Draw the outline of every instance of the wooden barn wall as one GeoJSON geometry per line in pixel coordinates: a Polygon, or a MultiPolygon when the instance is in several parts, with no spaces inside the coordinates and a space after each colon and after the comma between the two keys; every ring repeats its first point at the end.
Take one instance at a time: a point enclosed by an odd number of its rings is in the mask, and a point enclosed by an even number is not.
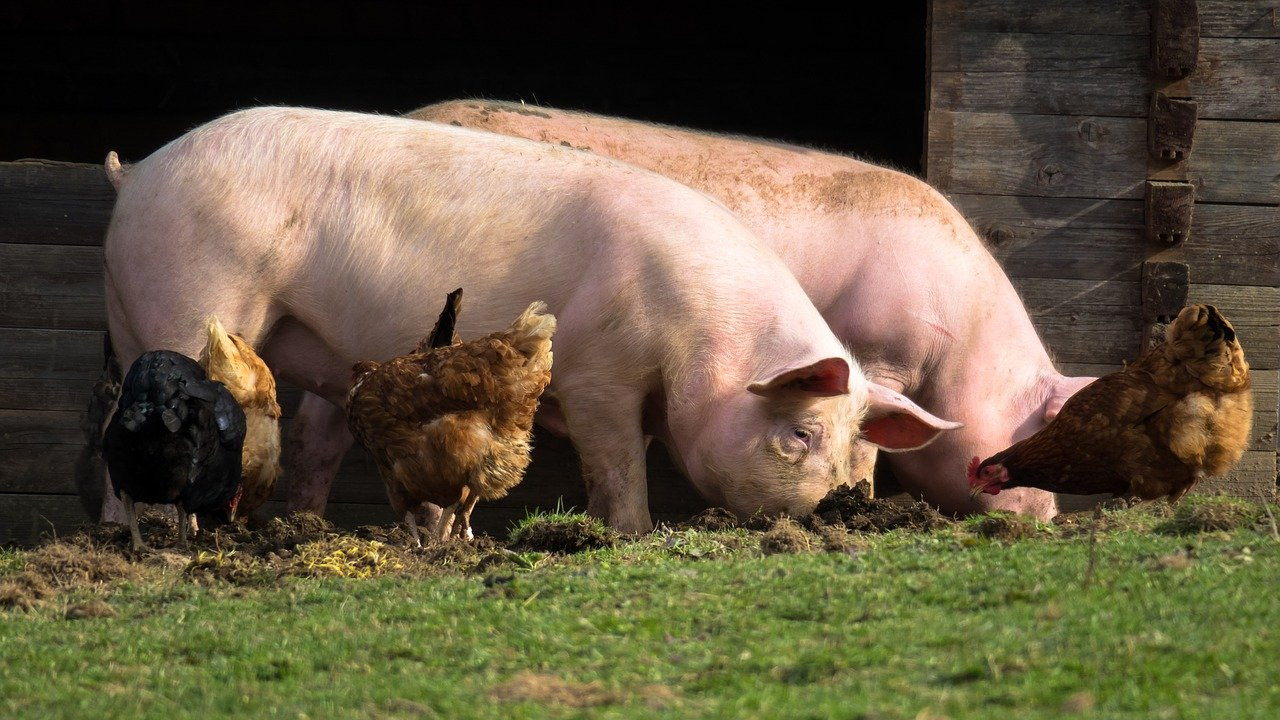
{"type": "MultiPolygon", "coordinates": [[[[103,341],[106,329],[102,269],[102,243],[115,195],[100,166],[39,161],[0,163],[0,542],[30,538],[47,531],[64,532],[85,523],[86,517],[76,493],[73,470],[84,445],[79,424],[103,359],[103,341]]],[[[534,462],[524,482],[506,498],[476,510],[476,528],[500,533],[532,507],[585,507],[586,499],[572,448],[563,440],[538,434],[534,462]]],[[[331,493],[327,517],[345,526],[393,521],[380,480],[366,454],[356,448],[346,456],[331,493]]],[[[651,507],[656,519],[683,518],[705,505],[690,486],[675,473],[660,447],[650,452],[651,507]]],[[[301,392],[282,382],[280,398],[285,409],[285,433],[301,392]]],[[[266,510],[282,512],[288,476],[266,510]]]]}
{"type": "MultiPolygon", "coordinates": [[[[1143,195],[1147,176],[1147,110],[1154,84],[1150,67],[1150,0],[931,0],[927,165],[927,179],[950,197],[985,238],[1019,290],[1043,339],[1067,372],[1084,375],[1110,372],[1137,354],[1142,329],[1140,291],[1142,262],[1165,259],[1171,252],[1146,240],[1143,195]]],[[[1199,0],[1200,46],[1197,65],[1188,82],[1200,109],[1186,175],[1197,188],[1191,236],[1175,252],[1191,269],[1189,301],[1215,303],[1234,322],[1254,371],[1256,409],[1252,445],[1232,475],[1207,486],[1244,496],[1272,495],[1275,491],[1277,434],[1277,370],[1280,366],[1280,77],[1280,29],[1271,0],[1199,0]]]]}

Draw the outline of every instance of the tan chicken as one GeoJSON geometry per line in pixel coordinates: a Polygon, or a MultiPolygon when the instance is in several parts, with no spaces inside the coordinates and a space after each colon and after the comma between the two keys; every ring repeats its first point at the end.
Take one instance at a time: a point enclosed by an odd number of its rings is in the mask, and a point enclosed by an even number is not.
{"type": "Polygon", "coordinates": [[[1096,380],[1071,397],[1054,420],[1036,434],[981,462],[975,456],[968,470],[971,494],[996,494],[1005,488],[1030,487],[1068,494],[1111,493],[1149,499],[1164,497],[1175,503],[1203,477],[1223,474],[1240,458],[1249,441],[1252,413],[1250,369],[1231,323],[1212,305],[1196,305],[1184,308],[1166,330],[1164,341],[1148,349],[1138,360],[1124,370],[1096,380]]]}
{"type": "Polygon", "coordinates": [[[446,508],[430,532],[442,540],[454,535],[471,539],[470,516],[477,501],[501,498],[522,479],[530,458],[531,431],[538,399],[549,382],[552,363],[551,340],[557,322],[541,302],[532,303],[509,329],[475,340],[453,344],[452,320],[462,291],[454,291],[433,335],[412,353],[383,363],[361,361],[353,367],[353,386],[348,395],[348,424],[353,434],[375,459],[397,517],[403,517],[416,544],[422,545],[414,513],[426,501],[446,508]]]}
{"type": "Polygon", "coordinates": [[[281,473],[281,443],[280,426],[281,408],[277,401],[275,380],[269,368],[244,339],[226,331],[215,316],[207,319],[207,340],[198,362],[210,379],[224,384],[244,411],[247,426],[242,455],[242,480],[243,494],[236,511],[237,515],[247,517],[268,500],[281,473]]]}

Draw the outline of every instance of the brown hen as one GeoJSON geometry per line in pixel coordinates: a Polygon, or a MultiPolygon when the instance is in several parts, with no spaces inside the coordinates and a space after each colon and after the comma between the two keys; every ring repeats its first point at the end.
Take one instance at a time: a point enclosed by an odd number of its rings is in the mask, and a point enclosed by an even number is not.
{"type": "Polygon", "coordinates": [[[449,307],[456,308],[455,294],[432,335],[442,347],[426,340],[412,353],[381,364],[366,360],[353,367],[353,385],[348,397],[348,424],[354,436],[372,455],[384,481],[393,510],[406,521],[416,544],[421,545],[414,512],[426,501],[446,508],[431,533],[442,540],[453,534],[470,539],[470,515],[477,501],[501,498],[522,479],[530,458],[530,442],[537,401],[549,382],[552,363],[551,340],[557,322],[541,302],[532,303],[510,328],[473,341],[445,345],[453,335],[449,307]]]}
{"type": "Polygon", "coordinates": [[[281,473],[280,458],[281,454],[280,427],[281,408],[277,401],[276,384],[270,369],[242,337],[227,332],[216,317],[210,316],[206,322],[207,342],[199,357],[199,364],[209,378],[225,385],[244,412],[247,426],[242,455],[242,496],[235,512],[237,516],[247,517],[268,500],[281,473]]]}
{"type": "Polygon", "coordinates": [[[1096,380],[1071,397],[1054,420],[1036,434],[981,462],[974,457],[968,472],[972,495],[995,494],[1006,488],[1029,487],[1067,494],[1110,493],[1148,499],[1164,497],[1175,503],[1203,477],[1223,474],[1240,458],[1249,441],[1252,416],[1250,369],[1231,323],[1212,305],[1196,305],[1184,308],[1166,330],[1164,341],[1148,349],[1136,362],[1121,371],[1096,380]]]}

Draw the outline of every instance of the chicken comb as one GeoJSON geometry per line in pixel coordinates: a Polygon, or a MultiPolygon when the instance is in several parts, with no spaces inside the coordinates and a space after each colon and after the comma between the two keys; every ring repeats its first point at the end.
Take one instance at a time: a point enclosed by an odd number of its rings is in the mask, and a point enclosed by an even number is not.
{"type": "Polygon", "coordinates": [[[973,457],[968,466],[967,474],[969,486],[972,488],[981,486],[982,482],[978,477],[977,473],[980,465],[981,465],[981,459],[977,456],[973,457]]]}

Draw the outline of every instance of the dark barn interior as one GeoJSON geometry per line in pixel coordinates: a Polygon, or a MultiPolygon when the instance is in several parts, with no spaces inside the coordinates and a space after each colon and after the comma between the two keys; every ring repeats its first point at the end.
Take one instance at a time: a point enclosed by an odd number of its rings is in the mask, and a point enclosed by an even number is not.
{"type": "Polygon", "coordinates": [[[98,164],[112,148],[126,161],[137,160],[190,128],[232,110],[264,104],[292,104],[393,114],[452,97],[484,97],[525,101],[721,131],[759,135],[858,154],[919,173],[925,93],[925,2],[889,3],[861,7],[857,24],[781,7],[767,13],[710,14],[687,6],[679,10],[625,9],[608,5],[475,4],[392,1],[296,1],[264,4],[247,13],[226,5],[105,2],[7,4],[0,10],[7,91],[0,98],[0,161],[31,157],[98,164]]]}

